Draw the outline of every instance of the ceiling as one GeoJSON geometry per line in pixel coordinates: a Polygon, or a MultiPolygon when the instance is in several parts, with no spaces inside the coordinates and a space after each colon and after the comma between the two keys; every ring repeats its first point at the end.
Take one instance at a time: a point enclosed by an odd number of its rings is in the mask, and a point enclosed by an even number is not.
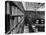
{"type": "Polygon", "coordinates": [[[45,7],[45,4],[44,3],[40,3],[32,2],[20,2],[16,1],[18,2],[12,2],[15,4],[22,10],[29,11],[40,11],[38,10],[43,11],[44,11],[45,7]]]}
{"type": "Polygon", "coordinates": [[[22,2],[25,10],[28,11],[34,10],[32,11],[37,10],[44,10],[45,6],[45,4],[44,3],[40,3],[32,2],[22,2]]]}

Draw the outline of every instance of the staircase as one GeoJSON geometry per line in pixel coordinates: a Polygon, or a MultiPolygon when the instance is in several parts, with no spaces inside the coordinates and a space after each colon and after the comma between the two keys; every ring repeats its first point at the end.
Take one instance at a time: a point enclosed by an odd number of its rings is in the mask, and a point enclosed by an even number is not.
{"type": "Polygon", "coordinates": [[[24,24],[24,33],[29,33],[29,29],[27,25],[26,27],[24,24]]]}

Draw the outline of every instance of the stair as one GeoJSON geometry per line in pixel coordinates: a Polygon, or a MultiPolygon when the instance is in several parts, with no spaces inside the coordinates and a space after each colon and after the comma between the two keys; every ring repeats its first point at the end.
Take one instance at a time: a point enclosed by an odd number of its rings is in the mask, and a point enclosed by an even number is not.
{"type": "Polygon", "coordinates": [[[28,26],[24,26],[24,33],[29,33],[29,29],[28,26]]]}

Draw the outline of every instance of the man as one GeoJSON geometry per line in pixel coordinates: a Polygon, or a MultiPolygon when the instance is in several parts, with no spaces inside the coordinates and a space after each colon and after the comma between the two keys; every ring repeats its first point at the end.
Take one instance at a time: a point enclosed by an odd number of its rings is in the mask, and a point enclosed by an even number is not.
{"type": "Polygon", "coordinates": [[[34,32],[34,31],[31,24],[32,23],[29,19],[27,15],[25,18],[25,24],[27,27],[27,23],[29,28],[29,33],[34,32]]]}

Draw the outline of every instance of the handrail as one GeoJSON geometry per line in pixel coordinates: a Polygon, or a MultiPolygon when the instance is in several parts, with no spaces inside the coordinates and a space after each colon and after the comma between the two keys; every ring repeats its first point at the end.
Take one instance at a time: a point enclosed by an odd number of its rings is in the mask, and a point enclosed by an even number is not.
{"type": "Polygon", "coordinates": [[[20,23],[21,25],[21,21],[24,19],[22,19],[17,25],[7,32],[8,35],[11,31],[13,31],[20,23]]]}

